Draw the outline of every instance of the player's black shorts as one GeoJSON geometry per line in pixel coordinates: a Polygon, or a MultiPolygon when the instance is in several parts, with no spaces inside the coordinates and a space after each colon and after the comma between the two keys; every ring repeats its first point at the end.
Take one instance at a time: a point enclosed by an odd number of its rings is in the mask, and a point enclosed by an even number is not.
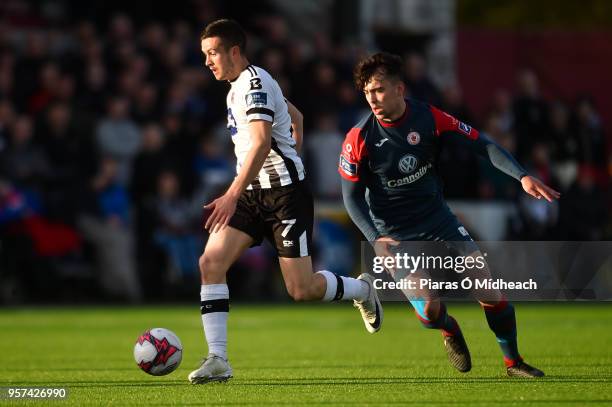
{"type": "Polygon", "coordinates": [[[312,234],[314,214],[313,197],[308,182],[305,180],[298,183],[285,186],[265,189],[245,190],[241,195],[237,203],[236,211],[228,225],[250,235],[254,240],[254,246],[260,245],[264,237],[268,239],[276,249],[279,257],[293,258],[310,256],[312,251],[312,234]]]}
{"type": "Polygon", "coordinates": [[[472,253],[479,251],[479,247],[473,240],[466,229],[457,219],[454,215],[450,214],[451,215],[446,217],[438,225],[426,231],[418,233],[411,231],[408,233],[395,233],[392,237],[399,241],[435,241],[444,242],[447,248],[456,255],[461,255],[465,256],[472,253]]]}

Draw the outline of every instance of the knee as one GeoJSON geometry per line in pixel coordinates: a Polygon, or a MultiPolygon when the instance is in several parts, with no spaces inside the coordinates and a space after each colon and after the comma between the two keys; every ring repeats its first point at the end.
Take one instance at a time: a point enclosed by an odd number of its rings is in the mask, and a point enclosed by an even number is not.
{"type": "Polygon", "coordinates": [[[221,257],[215,253],[205,253],[200,256],[199,261],[199,267],[201,278],[203,283],[217,283],[219,278],[222,278],[225,273],[225,270],[223,270],[223,262],[221,257]]]}
{"type": "Polygon", "coordinates": [[[288,292],[292,299],[297,302],[300,302],[312,300],[312,296],[308,287],[301,285],[292,285],[287,288],[288,292]]]}

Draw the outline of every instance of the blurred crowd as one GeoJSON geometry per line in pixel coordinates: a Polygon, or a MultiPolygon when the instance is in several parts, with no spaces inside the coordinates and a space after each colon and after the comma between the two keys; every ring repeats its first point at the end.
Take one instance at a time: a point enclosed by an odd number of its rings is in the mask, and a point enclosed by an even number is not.
{"type": "MultiPolygon", "coordinates": [[[[225,125],[225,95],[229,85],[217,82],[203,65],[199,41],[200,29],[216,16],[214,8],[197,11],[203,21],[136,22],[127,14],[116,14],[102,24],[79,20],[61,26],[47,25],[40,15],[35,28],[20,22],[0,23],[0,260],[1,298],[23,295],[26,299],[100,296],[137,302],[171,296],[166,287],[174,287],[175,294],[185,282],[197,289],[197,260],[206,239],[201,227],[202,205],[220,193],[235,175],[232,147],[225,125]]],[[[455,84],[440,88],[428,78],[425,58],[420,53],[406,52],[405,70],[410,96],[427,101],[478,128],[518,157],[531,173],[563,192],[561,203],[548,206],[519,194],[520,185],[472,156],[457,139],[447,139],[439,161],[448,199],[516,201],[517,215],[511,222],[509,238],[594,240],[610,238],[608,159],[604,132],[596,108],[586,94],[570,101],[544,99],[539,92],[537,74],[528,70],[518,73],[516,88],[492,92],[491,107],[484,117],[475,117],[463,101],[461,88],[455,84]]],[[[366,52],[358,47],[334,44],[324,34],[294,39],[284,18],[272,15],[248,21],[250,61],[268,70],[305,117],[304,156],[317,199],[341,206],[337,160],[344,134],[368,110],[352,83],[352,66],[366,52]]],[[[266,248],[249,253],[237,266],[236,275],[248,275],[263,287],[271,271],[266,248]]],[[[338,239],[356,239],[329,222],[322,227],[338,239]]]]}

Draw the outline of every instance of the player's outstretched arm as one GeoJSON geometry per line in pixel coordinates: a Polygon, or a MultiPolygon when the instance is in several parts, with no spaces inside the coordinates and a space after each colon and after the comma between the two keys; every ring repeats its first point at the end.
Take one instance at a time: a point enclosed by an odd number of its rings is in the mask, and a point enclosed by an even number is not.
{"type": "Polygon", "coordinates": [[[461,137],[465,145],[491,163],[494,167],[519,181],[527,174],[524,168],[515,160],[513,156],[501,147],[471,126],[432,106],[429,106],[434,119],[435,125],[435,133],[441,137],[461,137]]]}
{"type": "Polygon", "coordinates": [[[239,172],[226,193],[203,207],[212,211],[205,224],[205,228],[212,233],[214,233],[225,228],[235,211],[238,199],[240,195],[252,181],[261,169],[271,149],[271,141],[272,123],[265,120],[254,120],[249,122],[249,131],[251,138],[251,147],[239,172]]]}
{"type": "Polygon", "coordinates": [[[292,136],[296,143],[295,150],[300,154],[303,142],[303,115],[296,106],[291,103],[290,101],[286,100],[288,108],[288,112],[291,118],[292,136]]]}
{"type": "Polygon", "coordinates": [[[490,161],[493,166],[510,176],[520,181],[523,188],[527,193],[538,199],[544,198],[550,202],[560,197],[560,193],[546,185],[535,177],[528,175],[521,165],[517,162],[511,154],[491,140],[480,134],[477,140],[475,140],[474,145],[482,156],[490,161]]]}

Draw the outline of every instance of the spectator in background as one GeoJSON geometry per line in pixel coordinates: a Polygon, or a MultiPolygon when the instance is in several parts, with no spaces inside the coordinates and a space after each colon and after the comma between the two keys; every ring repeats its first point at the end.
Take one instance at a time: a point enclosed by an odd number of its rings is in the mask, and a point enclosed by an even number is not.
{"type": "Polygon", "coordinates": [[[551,149],[551,157],[553,161],[553,165],[552,169],[555,176],[559,181],[562,191],[567,191],[576,178],[578,167],[578,141],[576,136],[570,127],[570,118],[568,108],[560,101],[554,101],[550,106],[549,115],[550,119],[551,131],[550,135],[551,139],[550,147],[551,149]]]}
{"type": "Polygon", "coordinates": [[[27,31],[25,49],[23,53],[16,64],[14,72],[15,90],[15,102],[20,111],[27,110],[29,97],[35,93],[36,89],[39,84],[41,69],[48,56],[48,45],[45,37],[43,33],[38,31],[27,31]]]}
{"type": "Polygon", "coordinates": [[[33,125],[31,119],[27,116],[20,116],[14,122],[10,136],[10,142],[4,152],[0,153],[0,166],[1,172],[20,187],[39,191],[43,183],[43,179],[48,169],[47,162],[41,148],[33,142],[33,125]]]}
{"type": "MultiPolygon", "coordinates": [[[[493,170],[481,160],[474,158],[473,153],[462,145],[466,142],[458,138],[452,139],[447,138],[444,142],[440,158],[440,171],[445,182],[445,195],[450,198],[475,199],[479,194],[479,184],[482,185],[480,178],[483,173],[482,168],[502,183],[513,184],[513,180],[498,171],[493,170]]],[[[476,127],[474,119],[468,108],[464,103],[462,91],[458,84],[451,84],[444,88],[441,102],[442,110],[462,121],[476,127]]]]}
{"type": "Polygon", "coordinates": [[[457,84],[450,84],[443,89],[441,105],[442,110],[462,121],[467,123],[471,123],[471,125],[476,126],[477,125],[472,114],[464,101],[461,87],[457,84]]]}
{"type": "Polygon", "coordinates": [[[285,64],[285,59],[282,50],[279,48],[269,47],[265,47],[262,51],[257,60],[260,61],[261,66],[265,68],[273,77],[277,77],[284,76],[286,71],[285,64]]]}
{"type": "Polygon", "coordinates": [[[153,22],[146,25],[143,29],[140,38],[141,39],[140,43],[142,51],[150,63],[150,74],[152,80],[156,82],[160,81],[163,77],[162,66],[163,53],[168,41],[168,36],[165,28],[161,23],[153,22]]]}
{"type": "Polygon", "coordinates": [[[67,104],[72,105],[73,109],[77,107],[75,101],[75,79],[72,75],[68,74],[63,74],[59,79],[53,100],[54,102],[67,104]]]}
{"type": "Polygon", "coordinates": [[[337,157],[341,150],[343,139],[343,134],[338,130],[337,117],[336,113],[332,111],[323,111],[316,116],[314,128],[311,133],[304,137],[306,157],[314,194],[317,198],[328,199],[338,199],[341,195],[341,186],[339,177],[336,176],[337,170],[337,157]]]}
{"type": "Polygon", "coordinates": [[[66,104],[57,103],[50,106],[45,115],[44,120],[39,127],[37,132],[48,163],[48,169],[46,176],[45,200],[51,216],[60,218],[73,223],[75,214],[77,210],[79,201],[78,197],[89,176],[95,171],[95,155],[93,141],[85,134],[79,133],[79,129],[75,128],[72,109],[66,104]]]}
{"type": "Polygon", "coordinates": [[[103,64],[99,62],[89,63],[85,68],[84,81],[79,97],[79,103],[84,111],[95,117],[97,117],[103,114],[105,109],[104,103],[108,98],[108,83],[106,70],[103,64]]]}
{"type": "Polygon", "coordinates": [[[498,89],[493,96],[493,101],[491,111],[498,117],[500,130],[505,133],[513,132],[515,126],[514,119],[514,115],[512,103],[512,98],[509,92],[504,89],[498,89]]]}
{"type": "Polygon", "coordinates": [[[366,110],[366,106],[362,104],[362,100],[359,97],[353,85],[350,81],[341,81],[338,87],[338,126],[341,133],[345,134],[350,130],[354,123],[356,123],[366,110]]]}
{"type": "Polygon", "coordinates": [[[561,217],[562,235],[566,240],[587,241],[595,241],[604,239],[603,231],[609,219],[609,209],[606,205],[606,197],[604,191],[597,185],[596,180],[597,173],[592,166],[583,165],[580,169],[578,176],[572,186],[571,186],[561,202],[561,217]]]}
{"type": "Polygon", "coordinates": [[[161,112],[159,100],[159,91],[157,87],[151,83],[144,83],[136,92],[133,107],[133,115],[136,122],[142,124],[158,120],[161,115],[161,112]]]}
{"type": "Polygon", "coordinates": [[[145,294],[150,295],[152,299],[159,298],[160,293],[164,292],[163,282],[166,276],[164,262],[165,258],[157,247],[154,240],[154,234],[157,227],[157,213],[155,205],[155,198],[157,194],[157,180],[167,160],[164,153],[165,137],[164,131],[158,123],[150,122],[143,127],[141,148],[135,158],[131,182],[131,195],[134,206],[134,226],[136,241],[136,257],[139,271],[145,294]]]}
{"type": "Polygon", "coordinates": [[[166,85],[169,85],[173,78],[177,78],[180,71],[183,67],[185,56],[185,52],[181,43],[177,41],[172,41],[167,44],[163,51],[161,62],[161,73],[162,71],[161,82],[166,85]]]}
{"type": "MultiPolygon", "coordinates": [[[[479,171],[481,175],[481,181],[479,187],[479,196],[484,199],[509,200],[515,200],[520,192],[516,182],[498,171],[483,160],[478,160],[479,167],[479,171]]],[[[511,154],[515,155],[516,147],[515,139],[513,134],[504,130],[503,117],[495,113],[491,113],[488,118],[482,130],[482,134],[494,141],[511,154]]]]}
{"type": "Polygon", "coordinates": [[[96,138],[99,150],[102,155],[110,156],[116,160],[117,164],[117,181],[123,185],[127,185],[131,175],[131,167],[133,159],[141,145],[141,139],[140,130],[133,120],[129,116],[129,102],[125,97],[119,96],[115,96],[108,101],[108,115],[99,122],[96,131],[96,138]]]}
{"type": "Polygon", "coordinates": [[[267,70],[277,81],[284,95],[289,99],[291,98],[292,85],[286,74],[287,70],[285,66],[285,58],[281,48],[269,48],[265,47],[260,56],[257,60],[261,61],[261,66],[267,70]]]}
{"type": "MultiPolygon", "coordinates": [[[[322,60],[315,63],[312,74],[312,82],[306,89],[307,98],[304,102],[304,117],[309,118],[320,112],[331,111],[335,111],[338,104],[336,88],[336,82],[337,78],[334,66],[328,61],[322,60]]],[[[314,121],[308,120],[305,120],[306,127],[314,121]]]]}
{"type": "Polygon", "coordinates": [[[235,175],[235,171],[227,157],[223,149],[223,145],[216,140],[213,135],[207,135],[200,140],[198,151],[193,161],[193,169],[197,176],[197,183],[194,204],[195,208],[201,208],[202,204],[210,201],[223,192],[222,190],[229,185],[235,175]]]}
{"type": "Polygon", "coordinates": [[[15,57],[14,53],[8,50],[0,51],[0,100],[14,100],[15,85],[13,79],[14,75],[15,57]]]}
{"type": "Polygon", "coordinates": [[[580,163],[585,164],[599,168],[603,168],[606,162],[606,150],[605,141],[600,118],[591,99],[587,97],[583,97],[578,100],[576,108],[576,115],[574,127],[574,133],[578,139],[578,146],[580,163]]]}
{"type": "Polygon", "coordinates": [[[185,123],[180,114],[173,112],[169,112],[164,115],[162,123],[165,135],[165,141],[164,152],[167,164],[178,172],[179,176],[184,182],[183,186],[186,191],[191,191],[194,184],[194,175],[192,169],[192,162],[196,149],[197,142],[195,136],[185,128],[185,123]]]}
{"type": "MultiPolygon", "coordinates": [[[[439,170],[444,183],[444,193],[447,198],[453,199],[475,199],[479,193],[480,172],[478,167],[482,165],[480,160],[474,158],[473,152],[466,148],[466,141],[460,137],[448,137],[442,139],[442,146],[439,161],[439,170]]],[[[461,90],[458,85],[450,85],[445,88],[441,105],[445,111],[471,126],[475,126],[472,115],[464,104],[461,90]]],[[[496,174],[500,171],[496,171],[495,177],[506,178],[504,174],[496,174]]]]}
{"type": "Polygon", "coordinates": [[[43,65],[39,73],[39,85],[30,96],[28,100],[28,111],[32,114],[37,114],[45,109],[54,99],[57,94],[61,76],[59,68],[55,63],[50,62],[43,65]]]}
{"type": "Polygon", "coordinates": [[[130,183],[131,191],[131,195],[134,201],[139,207],[156,194],[157,186],[157,179],[164,165],[165,159],[164,149],[165,141],[165,136],[164,131],[160,125],[154,122],[150,122],[142,129],[142,143],[139,151],[135,157],[133,165],[132,177],[130,183]]]}
{"type": "Polygon", "coordinates": [[[10,136],[10,130],[16,117],[13,106],[8,99],[0,99],[0,153],[7,148],[10,136]]]}
{"type": "Polygon", "coordinates": [[[142,296],[140,284],[138,280],[134,260],[133,240],[130,221],[130,203],[127,191],[118,178],[119,168],[117,161],[110,157],[104,157],[101,161],[98,173],[93,178],[88,192],[89,204],[88,212],[84,213],[79,220],[79,226],[86,240],[90,241],[95,248],[99,281],[102,288],[111,298],[137,302],[141,300],[142,296]]]}
{"type": "Polygon", "coordinates": [[[414,52],[410,52],[403,57],[405,62],[404,69],[405,79],[410,97],[426,102],[440,108],[441,98],[438,89],[427,75],[426,59],[420,53],[414,52]]]}
{"type": "Polygon", "coordinates": [[[104,58],[108,64],[108,68],[113,72],[121,72],[124,68],[128,66],[129,61],[135,53],[133,26],[132,20],[126,14],[117,14],[112,17],[106,38],[108,39],[104,53],[104,58]]]}
{"type": "MultiPolygon", "coordinates": [[[[520,194],[518,204],[520,214],[523,220],[523,239],[528,240],[552,240],[554,237],[554,230],[557,224],[559,213],[559,206],[558,201],[548,202],[542,200],[528,199],[524,194],[520,194]]],[[[558,184],[552,172],[549,148],[547,144],[541,142],[533,145],[531,152],[530,158],[527,163],[526,168],[529,174],[539,179],[546,184],[556,189],[558,184]]]]}
{"type": "Polygon", "coordinates": [[[520,159],[527,159],[534,145],[538,143],[549,143],[548,109],[547,104],[540,94],[538,80],[534,72],[530,70],[524,70],[518,75],[517,82],[517,95],[513,103],[515,129],[517,137],[517,154],[520,159]]]}
{"type": "Polygon", "coordinates": [[[158,225],[154,233],[155,241],[166,253],[170,261],[171,271],[170,276],[186,278],[199,276],[198,260],[203,243],[199,237],[198,231],[200,211],[193,213],[191,203],[181,195],[180,182],[178,174],[172,171],[163,171],[158,178],[157,195],[155,199],[156,216],[158,225]]]}

